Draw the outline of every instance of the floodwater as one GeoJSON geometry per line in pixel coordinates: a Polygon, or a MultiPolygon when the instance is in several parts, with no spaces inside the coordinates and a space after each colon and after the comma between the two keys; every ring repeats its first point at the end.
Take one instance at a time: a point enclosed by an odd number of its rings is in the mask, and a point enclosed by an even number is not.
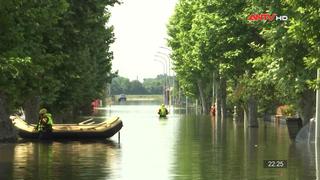
{"type": "Polygon", "coordinates": [[[86,180],[90,179],[127,180],[180,180],[249,179],[317,179],[317,164],[314,146],[306,144],[295,144],[290,142],[286,126],[260,122],[259,128],[245,128],[243,124],[236,123],[231,120],[223,121],[215,121],[208,116],[198,115],[189,110],[187,116],[184,109],[172,108],[167,119],[159,119],[156,113],[158,106],[154,104],[132,104],[114,105],[105,109],[105,116],[120,116],[124,124],[119,141],[117,134],[107,141],[69,141],[49,142],[21,141],[15,144],[0,144],[0,180],[15,179],[81,179],[86,180]],[[264,168],[264,160],[287,160],[287,168],[264,168]]]}

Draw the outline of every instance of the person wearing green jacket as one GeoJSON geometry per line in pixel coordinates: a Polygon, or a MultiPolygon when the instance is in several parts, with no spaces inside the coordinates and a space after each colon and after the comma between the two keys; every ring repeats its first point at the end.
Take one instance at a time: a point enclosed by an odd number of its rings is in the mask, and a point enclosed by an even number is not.
{"type": "Polygon", "coordinates": [[[44,108],[42,108],[39,112],[39,121],[36,127],[36,129],[40,132],[52,132],[52,128],[53,122],[52,115],[46,111],[48,110],[44,108]]]}
{"type": "Polygon", "coordinates": [[[159,109],[158,112],[159,116],[162,117],[166,117],[167,113],[168,115],[168,110],[166,108],[164,104],[162,104],[159,109]]]}

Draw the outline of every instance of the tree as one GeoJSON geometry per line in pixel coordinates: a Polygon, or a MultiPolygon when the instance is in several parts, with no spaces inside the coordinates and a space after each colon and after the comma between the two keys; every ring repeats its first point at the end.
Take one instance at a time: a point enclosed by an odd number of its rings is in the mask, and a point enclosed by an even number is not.
{"type": "Polygon", "coordinates": [[[122,94],[127,94],[129,92],[130,80],[127,78],[122,77],[118,76],[119,77],[116,77],[112,79],[111,88],[111,92],[113,95],[122,94]]]}
{"type": "Polygon", "coordinates": [[[257,124],[255,120],[258,108],[266,113],[271,113],[278,104],[294,104],[303,118],[307,120],[312,116],[314,99],[315,69],[319,67],[319,15],[319,1],[311,0],[307,4],[300,0],[286,1],[270,3],[258,1],[238,1],[232,2],[211,0],[191,1],[181,0],[177,5],[168,27],[169,35],[168,45],[173,49],[172,57],[179,82],[185,91],[189,92],[195,96],[208,97],[209,91],[201,91],[201,82],[210,82],[208,77],[212,76],[214,101],[218,104],[217,114],[224,118],[226,110],[226,93],[227,88],[232,101],[227,101],[236,104],[242,104],[250,123],[257,124]],[[290,18],[288,22],[277,21],[273,22],[266,21],[250,22],[246,18],[252,13],[275,13],[279,15],[286,15],[290,18]]]}
{"type": "Polygon", "coordinates": [[[256,31],[254,27],[249,27],[240,19],[247,4],[244,2],[227,2],[203,0],[201,1],[180,1],[172,18],[168,29],[170,38],[168,42],[173,51],[172,56],[177,74],[178,80],[185,91],[192,91],[192,94],[199,95],[202,103],[203,112],[206,112],[209,103],[205,101],[211,96],[210,90],[212,86],[208,83],[203,82],[210,82],[214,84],[216,97],[214,101],[217,101],[218,109],[217,113],[220,118],[220,111],[223,119],[226,117],[226,81],[229,79],[236,79],[247,71],[251,71],[250,65],[245,62],[249,59],[258,55],[248,44],[253,42],[260,43],[261,39],[256,31]]]}
{"type": "Polygon", "coordinates": [[[109,49],[109,45],[113,42],[112,26],[107,28],[105,26],[110,14],[106,8],[106,6],[115,4],[117,1],[100,2],[100,1],[89,2],[85,1],[60,0],[54,1],[0,1],[0,70],[2,75],[0,78],[0,116],[1,130],[0,138],[10,139],[14,136],[9,115],[22,105],[26,113],[26,117],[29,122],[36,121],[39,107],[41,105],[48,106],[55,114],[62,113],[67,109],[76,109],[86,103],[89,104],[91,99],[103,96],[104,85],[111,80],[112,75],[110,72],[112,54],[109,49]]]}
{"type": "MultiPolygon", "coordinates": [[[[267,42],[265,46],[260,46],[260,51],[264,51],[261,56],[252,61],[253,65],[257,70],[255,78],[260,79],[260,82],[268,82],[273,86],[274,86],[283,104],[292,104],[296,107],[299,114],[306,124],[313,115],[314,114],[315,94],[308,82],[316,79],[316,69],[318,61],[317,52],[319,56],[319,17],[315,15],[319,12],[320,5],[318,1],[311,1],[306,4],[299,0],[292,1],[275,3],[268,7],[271,13],[275,12],[276,13],[288,15],[290,21],[281,24],[277,23],[271,24],[268,29],[261,30],[261,34],[266,41],[267,42]]],[[[263,9],[266,5],[263,3],[253,4],[258,8],[263,9]]]]}
{"type": "MultiPolygon", "coordinates": [[[[0,26],[2,27],[0,33],[0,60],[1,70],[0,88],[1,99],[0,108],[0,120],[2,124],[0,138],[10,139],[14,136],[9,118],[9,114],[17,107],[22,104],[35,94],[39,94],[42,88],[49,87],[50,93],[54,93],[59,86],[59,82],[55,80],[50,79],[43,81],[44,77],[50,69],[61,63],[62,54],[57,51],[57,49],[48,50],[44,42],[48,40],[48,44],[53,45],[58,35],[47,36],[47,30],[56,25],[60,17],[67,9],[67,3],[63,0],[53,2],[49,1],[33,2],[0,1],[0,26]]],[[[56,33],[60,33],[59,29],[56,33]]]]}
{"type": "Polygon", "coordinates": [[[129,85],[129,89],[128,90],[129,94],[145,94],[147,93],[146,89],[145,89],[140,81],[136,80],[132,81],[129,85]]]}
{"type": "Polygon", "coordinates": [[[77,115],[80,109],[88,109],[92,100],[98,98],[102,99],[105,95],[106,84],[111,81],[113,75],[110,73],[111,67],[112,52],[110,50],[110,44],[114,42],[113,31],[113,27],[106,26],[110,16],[110,14],[107,7],[114,5],[118,1],[81,1],[69,0],[70,6],[68,12],[64,14],[63,18],[58,25],[64,29],[64,38],[62,42],[63,52],[68,54],[64,61],[56,70],[55,78],[62,80],[63,85],[58,94],[58,98],[53,102],[46,103],[57,115],[62,116],[68,115],[68,112],[72,112],[73,116],[77,115]]]}
{"type": "MultiPolygon", "coordinates": [[[[159,75],[155,78],[147,78],[143,80],[143,85],[146,90],[148,93],[149,94],[162,94],[163,92],[164,84],[165,80],[165,76],[161,75],[159,75]]],[[[167,77],[171,80],[172,80],[172,77],[167,77]]]]}
{"type": "Polygon", "coordinates": [[[193,21],[195,21],[197,17],[197,12],[201,10],[197,1],[190,1],[180,0],[177,5],[174,14],[171,18],[168,27],[168,33],[170,37],[168,43],[172,50],[171,58],[173,59],[174,67],[177,74],[177,79],[181,88],[184,90],[186,95],[190,97],[195,97],[200,96],[200,100],[202,107],[203,112],[208,112],[209,103],[207,100],[210,93],[208,93],[208,84],[204,82],[210,81],[208,74],[208,68],[202,63],[201,59],[202,57],[200,52],[201,48],[200,37],[198,34],[202,32],[198,32],[194,25],[193,21]]]}

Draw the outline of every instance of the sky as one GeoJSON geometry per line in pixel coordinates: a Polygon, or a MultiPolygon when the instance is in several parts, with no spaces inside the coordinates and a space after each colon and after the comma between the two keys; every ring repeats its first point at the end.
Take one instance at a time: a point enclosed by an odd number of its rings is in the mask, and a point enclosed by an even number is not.
{"type": "Polygon", "coordinates": [[[168,64],[168,59],[164,54],[169,54],[170,51],[162,47],[167,47],[166,43],[167,33],[166,25],[168,24],[170,16],[173,14],[174,8],[177,0],[122,0],[122,4],[110,8],[111,16],[109,24],[114,26],[115,40],[111,47],[114,54],[114,58],[112,62],[112,72],[118,70],[120,76],[128,78],[131,80],[138,80],[143,81],[144,78],[154,78],[159,74],[163,74],[164,72],[165,60],[168,64]]]}

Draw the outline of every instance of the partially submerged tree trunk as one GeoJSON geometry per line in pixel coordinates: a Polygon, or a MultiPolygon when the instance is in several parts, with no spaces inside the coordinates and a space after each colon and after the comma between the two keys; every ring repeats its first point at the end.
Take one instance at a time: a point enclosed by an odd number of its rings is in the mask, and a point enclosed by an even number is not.
{"type": "Polygon", "coordinates": [[[302,119],[303,120],[303,124],[307,124],[314,115],[315,109],[315,92],[312,90],[305,90],[301,95],[298,103],[299,107],[298,108],[299,115],[302,119]]]}
{"type": "Polygon", "coordinates": [[[226,87],[226,80],[223,78],[217,77],[217,79],[214,79],[213,83],[214,83],[215,97],[216,113],[216,120],[221,119],[221,120],[225,120],[227,117],[227,109],[226,100],[227,96],[226,87]]]}
{"type": "Polygon", "coordinates": [[[249,99],[247,104],[245,108],[244,109],[244,116],[245,120],[243,121],[247,122],[245,124],[249,127],[258,127],[257,112],[257,103],[255,99],[251,96],[249,99]]]}
{"type": "Polygon", "coordinates": [[[34,96],[33,96],[29,98],[24,102],[23,107],[25,115],[26,121],[30,123],[37,123],[38,121],[38,115],[39,117],[38,111],[40,108],[40,97],[34,96]]]}
{"type": "Polygon", "coordinates": [[[242,122],[244,118],[244,110],[241,105],[240,103],[237,103],[235,107],[232,109],[234,110],[233,113],[233,120],[237,122],[242,122]]]}
{"type": "Polygon", "coordinates": [[[202,113],[208,113],[208,109],[207,105],[208,106],[205,96],[204,90],[201,79],[198,79],[197,82],[197,84],[200,96],[201,105],[202,109],[202,113]]]}
{"type": "Polygon", "coordinates": [[[215,98],[216,96],[215,105],[216,110],[215,114],[216,120],[220,120],[221,118],[221,96],[220,85],[220,81],[218,79],[220,78],[216,79],[215,78],[214,84],[215,82],[215,92],[216,90],[215,95],[216,93],[215,98]]]}
{"type": "Polygon", "coordinates": [[[244,126],[245,128],[249,126],[248,125],[249,117],[248,119],[249,114],[248,110],[248,106],[245,104],[243,108],[244,120],[244,126]]]}
{"type": "Polygon", "coordinates": [[[0,142],[15,141],[17,138],[16,134],[11,121],[9,118],[9,115],[7,109],[6,97],[4,93],[0,92],[0,142]]]}
{"type": "Polygon", "coordinates": [[[221,118],[222,120],[226,120],[227,118],[227,107],[226,103],[227,95],[226,89],[227,87],[225,78],[221,78],[220,81],[220,85],[221,101],[221,118]]]}
{"type": "Polygon", "coordinates": [[[213,72],[212,75],[212,100],[211,104],[214,105],[216,100],[216,89],[215,84],[216,86],[215,72],[213,72]]]}

